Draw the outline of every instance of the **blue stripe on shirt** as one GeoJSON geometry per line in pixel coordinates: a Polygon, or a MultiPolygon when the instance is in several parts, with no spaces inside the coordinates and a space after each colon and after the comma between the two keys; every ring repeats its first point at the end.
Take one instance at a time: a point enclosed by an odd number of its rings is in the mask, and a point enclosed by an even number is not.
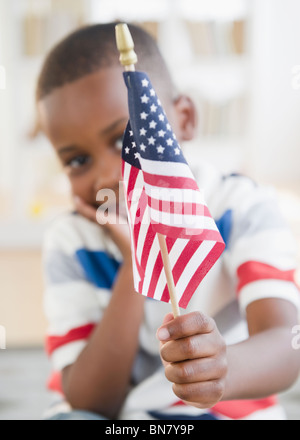
{"type": "Polygon", "coordinates": [[[111,289],[113,285],[120,266],[120,263],[116,260],[103,251],[90,251],[85,249],[81,249],[76,252],[76,255],[86,275],[87,279],[97,287],[100,288],[111,289]]]}
{"type": "Polygon", "coordinates": [[[230,236],[232,230],[233,220],[233,214],[232,210],[227,210],[220,219],[216,221],[216,224],[224,241],[226,245],[226,247],[228,247],[230,236]]]}
{"type": "Polygon", "coordinates": [[[157,420],[178,420],[195,421],[199,420],[210,421],[219,420],[217,417],[211,414],[207,413],[198,415],[178,414],[171,414],[161,413],[157,411],[148,411],[148,414],[152,417],[157,420]]]}

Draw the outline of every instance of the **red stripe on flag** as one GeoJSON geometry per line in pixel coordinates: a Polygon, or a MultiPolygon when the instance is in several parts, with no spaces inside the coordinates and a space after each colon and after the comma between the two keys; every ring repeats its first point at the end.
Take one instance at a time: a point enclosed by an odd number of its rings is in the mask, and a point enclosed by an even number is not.
{"type": "MultiPolygon", "coordinates": [[[[141,267],[146,268],[147,263],[152,246],[156,235],[151,226],[149,224],[148,229],[144,240],[143,251],[141,257],[141,267]]],[[[139,292],[143,292],[143,286],[144,280],[143,278],[140,282],[139,287],[139,292]]]]}
{"type": "Polygon", "coordinates": [[[211,270],[212,266],[212,262],[216,262],[220,257],[224,250],[224,243],[217,242],[209,253],[195,272],[188,285],[179,302],[180,307],[186,308],[194,293],[197,288],[207,273],[211,270]]]}
{"type": "Polygon", "coordinates": [[[199,229],[191,229],[183,227],[170,226],[155,222],[152,218],[151,223],[155,232],[161,233],[162,235],[169,236],[173,238],[178,238],[194,240],[202,241],[206,240],[211,241],[220,241],[220,235],[219,231],[215,230],[199,229]]]}
{"type": "Polygon", "coordinates": [[[141,226],[144,216],[147,206],[147,197],[145,192],[143,191],[139,200],[136,212],[136,215],[134,219],[134,234],[135,242],[137,245],[139,236],[141,226]]]}
{"type": "Polygon", "coordinates": [[[128,203],[129,209],[130,209],[132,202],[133,191],[134,191],[137,179],[141,171],[137,168],[133,167],[130,166],[130,175],[129,175],[127,191],[126,199],[128,203]]]}
{"type": "Polygon", "coordinates": [[[154,296],[159,277],[163,268],[163,262],[161,253],[160,252],[157,256],[153,269],[151,280],[148,291],[147,296],[151,298],[155,297],[154,296]]]}
{"type": "Polygon", "coordinates": [[[171,213],[172,214],[191,215],[195,215],[207,217],[211,216],[207,206],[201,204],[193,203],[178,202],[170,201],[166,201],[153,198],[148,196],[148,201],[149,207],[158,211],[171,213]]]}
{"type": "Polygon", "coordinates": [[[146,183],[152,186],[157,187],[163,188],[186,189],[192,189],[199,192],[198,186],[195,180],[191,178],[183,177],[169,176],[165,176],[152,174],[145,172],[143,172],[144,179],[146,183]]]}
{"type": "MultiPolygon", "coordinates": [[[[180,255],[174,267],[172,272],[175,286],[180,278],[186,266],[186,261],[189,261],[201,245],[201,241],[189,241],[180,255]]],[[[165,289],[165,290],[162,297],[162,301],[168,302],[170,299],[170,297],[168,289],[165,289]]]]}
{"type": "MultiPolygon", "coordinates": [[[[154,297],[156,288],[158,281],[159,278],[163,269],[164,268],[163,263],[161,252],[159,252],[155,263],[151,281],[150,284],[148,292],[148,296],[152,298],[154,297]]],[[[166,237],[166,243],[169,254],[175,243],[175,240],[169,237],[166,237]]],[[[163,295],[166,294],[166,287],[162,293],[160,300],[162,300],[163,295]]]]}
{"type": "Polygon", "coordinates": [[[91,323],[86,325],[72,329],[67,334],[60,336],[54,336],[48,335],[46,338],[46,351],[49,356],[57,349],[69,343],[81,340],[87,339],[90,335],[97,324],[91,323]]]}
{"type": "Polygon", "coordinates": [[[254,261],[250,261],[243,264],[238,268],[237,272],[239,283],[237,288],[238,294],[242,288],[251,283],[256,281],[272,279],[273,280],[280,280],[290,282],[295,282],[295,270],[282,271],[272,266],[259,262],[254,261]]]}

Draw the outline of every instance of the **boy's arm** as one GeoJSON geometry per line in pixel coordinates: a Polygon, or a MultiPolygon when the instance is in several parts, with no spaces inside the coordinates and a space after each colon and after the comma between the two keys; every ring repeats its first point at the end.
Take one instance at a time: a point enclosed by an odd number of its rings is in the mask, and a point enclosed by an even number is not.
{"type": "Polygon", "coordinates": [[[173,384],[173,390],[180,399],[199,408],[208,408],[213,406],[221,400],[255,399],[272,395],[289,387],[296,379],[299,372],[300,362],[300,352],[292,349],[292,328],[297,322],[297,314],[296,307],[287,301],[275,299],[267,299],[255,302],[248,307],[247,313],[250,336],[248,340],[239,344],[226,347],[224,342],[213,320],[200,313],[192,313],[172,320],[171,316],[166,317],[165,322],[158,332],[158,338],[162,341],[161,355],[165,368],[166,376],[173,384]]]}
{"type": "MultiPolygon", "coordinates": [[[[111,300],[102,318],[90,338],[87,345],[73,365],[66,367],[63,371],[63,387],[67,400],[73,408],[94,411],[108,418],[112,418],[116,416],[122,405],[128,391],[133,363],[138,349],[139,329],[143,318],[144,298],[134,293],[130,245],[127,228],[121,225],[111,225],[106,226],[108,232],[119,248],[123,256],[124,260],[113,289],[111,300]]],[[[95,219],[95,210],[85,205],[77,206],[81,214],[93,220],[95,219]]]]}

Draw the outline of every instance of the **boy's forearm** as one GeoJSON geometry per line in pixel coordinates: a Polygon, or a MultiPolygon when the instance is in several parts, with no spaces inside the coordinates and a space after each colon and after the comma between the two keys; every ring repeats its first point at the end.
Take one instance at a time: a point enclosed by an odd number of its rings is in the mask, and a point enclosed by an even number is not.
{"type": "Polygon", "coordinates": [[[132,268],[126,264],[121,267],[113,291],[110,303],[101,321],[92,335],[88,344],[74,364],[63,375],[64,389],[67,398],[73,408],[78,408],[95,411],[109,418],[115,417],[123,403],[127,393],[131,374],[132,366],[138,349],[139,329],[143,318],[144,298],[134,292],[132,276],[132,268]]]}
{"type": "Polygon", "coordinates": [[[246,341],[232,346],[227,347],[228,373],[226,383],[226,390],[222,400],[259,399],[284,391],[294,383],[299,373],[300,361],[300,351],[293,350],[292,341],[291,329],[286,327],[270,329],[251,337],[246,341]]]}

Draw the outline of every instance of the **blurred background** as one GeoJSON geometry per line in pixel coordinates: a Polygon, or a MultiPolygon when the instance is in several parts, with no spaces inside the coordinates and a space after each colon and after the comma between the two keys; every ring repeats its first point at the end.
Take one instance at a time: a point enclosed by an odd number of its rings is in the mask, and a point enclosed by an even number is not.
{"type": "MultiPolygon", "coordinates": [[[[47,325],[42,308],[43,290],[41,248],[44,232],[54,217],[71,206],[68,184],[47,140],[37,129],[35,121],[35,86],[38,74],[45,55],[52,46],[71,31],[85,24],[119,20],[140,23],[156,38],[166,58],[180,90],[193,96],[199,112],[199,126],[198,139],[185,147],[187,159],[194,162],[204,160],[213,161],[223,172],[244,172],[261,183],[276,188],[283,212],[293,231],[300,248],[300,34],[300,4],[298,0],[148,0],[0,0],[0,339],[0,415],[0,419],[38,418],[48,401],[44,392],[48,365],[42,348],[47,325]]],[[[299,386],[282,396],[290,418],[300,418],[300,395],[299,386]]]]}

